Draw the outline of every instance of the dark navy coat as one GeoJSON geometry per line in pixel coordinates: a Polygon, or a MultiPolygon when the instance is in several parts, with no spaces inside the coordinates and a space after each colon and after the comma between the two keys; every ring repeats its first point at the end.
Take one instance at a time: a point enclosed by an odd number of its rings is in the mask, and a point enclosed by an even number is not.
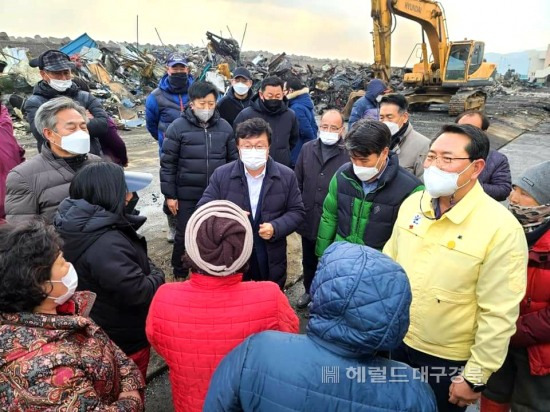
{"type": "MultiPolygon", "coordinates": [[[[280,164],[269,158],[263,184],[260,211],[263,223],[271,223],[274,229],[274,235],[269,241],[265,241],[268,257],[269,279],[283,285],[286,277],[287,265],[286,243],[286,237],[298,229],[302,223],[305,215],[302,199],[295,176],[292,170],[280,164]]],[[[234,203],[244,210],[251,212],[250,202],[247,182],[242,161],[238,160],[216,169],[211,178],[210,183],[201,199],[198,203],[197,207],[214,200],[228,200],[234,203]]]]}

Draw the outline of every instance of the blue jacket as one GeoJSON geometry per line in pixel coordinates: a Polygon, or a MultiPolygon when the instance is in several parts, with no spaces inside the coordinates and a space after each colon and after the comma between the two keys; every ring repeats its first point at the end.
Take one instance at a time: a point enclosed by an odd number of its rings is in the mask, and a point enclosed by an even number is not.
{"type": "MultiPolygon", "coordinates": [[[[180,117],[187,105],[189,98],[187,93],[182,94],[178,94],[173,91],[168,81],[168,74],[166,74],[160,79],[158,87],[146,98],[146,127],[149,132],[158,142],[161,149],[165,133],[169,125],[175,120],[180,117]]],[[[189,75],[188,84],[188,88],[193,82],[193,77],[189,75]]]]}
{"type": "Polygon", "coordinates": [[[351,130],[352,124],[364,117],[369,117],[375,120],[379,120],[378,111],[379,106],[376,98],[386,90],[386,85],[382,80],[374,79],[368,83],[365,96],[358,99],[353,106],[348,122],[348,130],[351,130]]]}
{"type": "Polygon", "coordinates": [[[296,335],[269,331],[254,335],[238,346],[223,359],[213,376],[204,406],[205,411],[375,411],[437,411],[432,389],[409,366],[377,356],[377,351],[389,351],[399,345],[408,329],[411,292],[406,274],[401,267],[383,254],[367,247],[340,242],[331,245],[321,260],[311,290],[313,303],[306,335],[296,335]]]}
{"type": "Polygon", "coordinates": [[[314,104],[309,94],[309,90],[307,87],[286,96],[289,100],[289,107],[295,112],[299,125],[299,139],[296,145],[291,152],[291,163],[293,167],[295,165],[302,147],[307,142],[317,138],[318,127],[315,120],[314,104]]]}

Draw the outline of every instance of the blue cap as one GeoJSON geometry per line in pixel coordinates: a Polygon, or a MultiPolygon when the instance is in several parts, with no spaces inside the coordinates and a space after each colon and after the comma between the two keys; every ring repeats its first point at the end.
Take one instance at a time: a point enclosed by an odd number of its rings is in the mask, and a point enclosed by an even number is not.
{"type": "Polygon", "coordinates": [[[136,192],[141,190],[147,187],[152,181],[153,175],[149,173],[138,172],[124,171],[125,179],[128,192],[136,192]]]}
{"type": "Polygon", "coordinates": [[[177,64],[181,64],[185,66],[188,66],[188,62],[187,60],[182,54],[178,53],[172,53],[167,57],[166,64],[169,68],[177,64]]]}

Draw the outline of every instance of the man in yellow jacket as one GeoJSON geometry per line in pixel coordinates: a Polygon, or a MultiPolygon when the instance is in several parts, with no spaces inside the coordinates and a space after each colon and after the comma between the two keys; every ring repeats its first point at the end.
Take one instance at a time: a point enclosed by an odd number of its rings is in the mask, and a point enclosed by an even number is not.
{"type": "Polygon", "coordinates": [[[427,191],[414,193],[402,205],[391,237],[383,251],[402,265],[409,277],[413,298],[410,310],[410,326],[402,346],[391,356],[421,370],[421,375],[427,379],[435,393],[440,411],[463,411],[468,404],[476,403],[490,375],[500,368],[506,356],[509,340],[514,332],[520,304],[526,285],[527,247],[522,227],[508,210],[486,194],[477,179],[484,167],[489,150],[489,139],[481,130],[469,125],[446,125],[432,143],[424,164],[424,180],[427,191]]]}

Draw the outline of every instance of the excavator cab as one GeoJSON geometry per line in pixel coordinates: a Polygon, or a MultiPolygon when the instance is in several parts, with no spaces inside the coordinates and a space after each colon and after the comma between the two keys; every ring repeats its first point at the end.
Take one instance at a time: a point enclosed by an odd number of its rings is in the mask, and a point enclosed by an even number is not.
{"type": "Polygon", "coordinates": [[[450,43],[446,64],[444,68],[443,79],[443,87],[458,87],[479,86],[489,84],[491,78],[494,74],[496,66],[493,63],[484,63],[484,42],[470,41],[454,42],[450,43]]]}

